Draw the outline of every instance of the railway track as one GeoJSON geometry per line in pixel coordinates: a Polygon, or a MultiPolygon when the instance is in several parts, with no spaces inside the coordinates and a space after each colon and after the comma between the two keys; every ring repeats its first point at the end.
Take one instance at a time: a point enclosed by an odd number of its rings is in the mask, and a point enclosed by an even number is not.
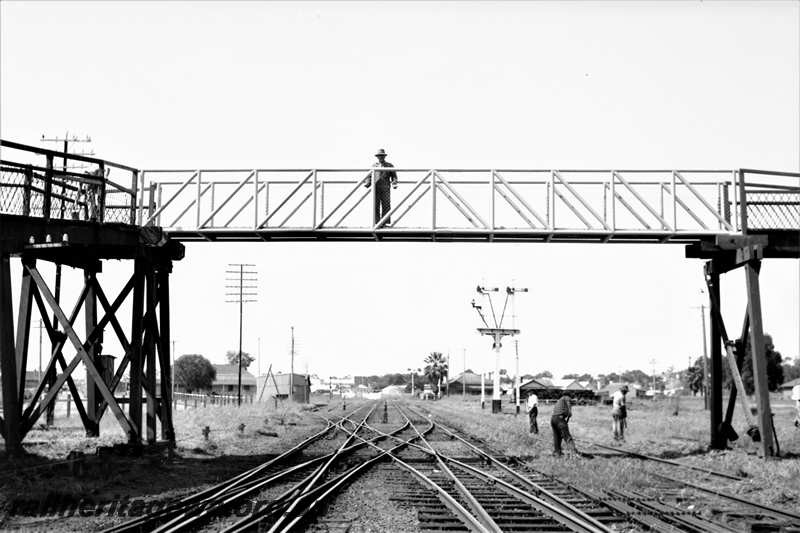
{"type": "MultiPolygon", "coordinates": [[[[106,530],[110,532],[156,531],[174,533],[208,528],[229,533],[252,531],[285,532],[291,531],[346,532],[359,518],[345,512],[337,502],[354,482],[368,478],[378,479],[391,504],[415,513],[416,522],[412,527],[423,531],[466,531],[489,532],[514,531],[563,531],[596,532],[649,530],[662,531],[742,531],[728,523],[703,517],[683,508],[669,498],[650,498],[618,489],[597,495],[536,470],[534,466],[504,455],[485,442],[402,404],[389,405],[375,402],[338,415],[331,411],[319,416],[325,426],[293,448],[263,464],[155,512],[106,530]],[[244,517],[235,516],[234,510],[258,502],[244,517]]],[[[800,525],[800,516],[795,520],[790,513],[771,513],[767,508],[758,510],[760,523],[800,525]]],[[[658,475],[653,481],[665,495],[674,491],[674,480],[658,475]]]]}

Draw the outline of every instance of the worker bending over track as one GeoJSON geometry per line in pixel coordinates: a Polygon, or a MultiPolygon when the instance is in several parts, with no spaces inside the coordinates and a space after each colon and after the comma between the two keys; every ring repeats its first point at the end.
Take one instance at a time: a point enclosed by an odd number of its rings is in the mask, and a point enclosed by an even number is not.
{"type": "Polygon", "coordinates": [[[562,448],[562,440],[567,449],[573,453],[577,454],[577,450],[569,430],[568,423],[572,414],[570,405],[571,403],[571,396],[565,392],[555,404],[551,418],[551,427],[553,432],[554,446],[553,456],[559,456],[563,455],[562,448]]]}

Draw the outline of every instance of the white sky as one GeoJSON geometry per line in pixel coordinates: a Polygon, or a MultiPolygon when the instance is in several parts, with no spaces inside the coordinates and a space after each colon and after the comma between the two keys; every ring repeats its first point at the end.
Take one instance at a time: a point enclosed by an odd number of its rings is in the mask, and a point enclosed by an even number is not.
{"type": "MultiPolygon", "coordinates": [[[[5,2],[0,3],[0,128],[3,138],[36,145],[42,134],[91,134],[97,156],[143,168],[365,167],[378,147],[387,148],[390,162],[402,167],[651,168],[763,168],[796,172],[800,166],[800,6],[797,2],[563,3],[421,3],[5,2]]],[[[489,343],[474,331],[480,322],[469,305],[476,283],[527,286],[532,291],[517,300],[521,371],[602,372],[639,368],[682,366],[702,352],[699,312],[702,262],[684,259],[682,245],[406,244],[401,243],[187,244],[187,259],[176,264],[172,282],[173,335],[179,353],[202,353],[216,363],[237,344],[237,311],[223,300],[225,263],[254,262],[260,272],[260,302],[247,307],[244,349],[254,353],[260,336],[262,364],[288,370],[289,326],[295,325],[300,355],[295,367],[324,375],[382,373],[420,366],[429,351],[451,352],[453,372],[462,371],[462,348],[467,350],[467,366],[477,370],[495,366],[489,343]]],[[[765,327],[784,356],[800,355],[800,301],[797,260],[765,261],[761,277],[765,327]]],[[[744,308],[744,277],[739,273],[724,276],[723,295],[728,330],[738,333],[744,308]]],[[[108,286],[119,287],[132,266],[110,264],[102,276],[108,286]]],[[[504,366],[513,370],[513,346],[507,341],[504,366]]],[[[34,342],[29,368],[36,367],[34,342]]]]}

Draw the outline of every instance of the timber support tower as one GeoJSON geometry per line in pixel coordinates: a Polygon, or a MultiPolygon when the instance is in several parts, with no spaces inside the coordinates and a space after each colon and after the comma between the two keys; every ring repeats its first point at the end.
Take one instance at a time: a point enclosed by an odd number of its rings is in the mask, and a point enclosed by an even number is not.
{"type": "Polygon", "coordinates": [[[0,172],[0,355],[1,359],[3,416],[0,426],[9,456],[22,454],[22,441],[43,414],[50,420],[60,391],[66,386],[88,437],[100,436],[100,421],[107,410],[111,412],[132,446],[163,444],[174,445],[172,405],[169,280],[173,261],[183,259],[184,245],[170,239],[161,228],[135,225],[136,169],[88,157],[68,155],[59,169],[55,164],[64,154],[5,142],[0,172]],[[35,305],[53,349],[33,390],[26,382],[32,311],[35,305]],[[103,287],[98,276],[107,260],[120,260],[131,266],[131,275],[120,291],[112,293],[103,287]],[[66,302],[61,293],[61,267],[70,267],[81,279],[78,298],[66,302]],[[106,334],[113,333],[123,351],[114,369],[114,358],[105,354],[102,347],[106,334]],[[11,257],[19,258],[22,266],[16,311],[13,307],[11,257]],[[44,262],[57,265],[57,278],[49,284],[39,268],[44,262]],[[86,389],[78,390],[74,371],[82,364],[86,372],[86,389]],[[70,172],[69,163],[76,161],[89,165],[93,172],[89,174],[70,172]],[[120,317],[120,308],[127,303],[130,316],[120,317]],[[6,153],[13,150],[17,156],[14,161],[5,161],[6,153]],[[64,355],[68,347],[76,354],[70,359],[64,355]]]}
{"type": "Polygon", "coordinates": [[[768,393],[759,276],[763,259],[800,258],[800,174],[745,169],[701,170],[412,169],[395,167],[400,181],[389,212],[379,220],[374,219],[375,187],[363,187],[376,178],[375,169],[137,169],[83,156],[67,157],[95,169],[95,176],[71,173],[66,161],[60,170],[54,164],[64,154],[0,140],[4,149],[0,169],[0,343],[4,420],[0,423],[9,453],[20,453],[22,440],[44,410],[50,410],[60,388],[69,386],[88,435],[97,435],[99,418],[110,408],[132,444],[155,443],[158,419],[164,440],[174,442],[171,415],[169,280],[172,262],[184,256],[183,242],[344,241],[550,242],[657,244],[685,244],[687,258],[703,259],[711,313],[710,447],[724,448],[731,437],[737,389],[732,389],[724,418],[722,387],[725,360],[737,376],[748,340],[752,346],[758,415],[749,425],[758,427],[763,456],[776,455],[768,393]],[[54,348],[47,370],[26,407],[24,393],[31,309],[35,303],[43,317],[52,312],[55,318],[43,321],[54,348]],[[739,338],[730,339],[720,312],[722,274],[738,268],[745,269],[748,302],[739,338]],[[83,271],[83,289],[69,316],[61,307],[58,280],[53,293],[38,270],[36,262],[51,262],[83,271]],[[130,260],[134,268],[129,281],[112,301],[107,297],[96,276],[106,259],[130,260]],[[115,371],[101,352],[103,332],[110,326],[125,352],[115,371]],[[19,308],[13,310],[10,257],[22,259],[19,308]],[[81,362],[87,369],[87,390],[85,406],[71,374],[81,362]],[[130,328],[125,330],[116,315],[122,302],[132,297],[130,328]],[[82,308],[88,334],[81,340],[72,328],[82,308]],[[130,369],[130,395],[115,397],[126,369],[130,369]],[[78,353],[68,364],[61,351],[69,344],[78,353]],[[146,421],[142,422],[142,403],[146,403],[146,421]]]}

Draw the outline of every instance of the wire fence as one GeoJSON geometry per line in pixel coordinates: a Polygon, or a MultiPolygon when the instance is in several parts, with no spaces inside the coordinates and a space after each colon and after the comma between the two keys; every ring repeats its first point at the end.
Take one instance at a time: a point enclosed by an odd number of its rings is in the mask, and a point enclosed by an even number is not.
{"type": "Polygon", "coordinates": [[[778,230],[797,230],[800,226],[800,191],[747,191],[747,201],[746,206],[748,229],[761,230],[773,229],[778,230]]]}
{"type": "Polygon", "coordinates": [[[37,217],[49,220],[77,220],[135,224],[135,213],[138,170],[106,161],[69,154],[65,156],[51,151],[7,141],[0,140],[3,150],[3,158],[0,162],[0,213],[37,217]],[[72,159],[88,162],[90,170],[81,174],[67,170],[67,161],[72,159]],[[67,159],[61,169],[53,164],[56,157],[67,159]]]}

